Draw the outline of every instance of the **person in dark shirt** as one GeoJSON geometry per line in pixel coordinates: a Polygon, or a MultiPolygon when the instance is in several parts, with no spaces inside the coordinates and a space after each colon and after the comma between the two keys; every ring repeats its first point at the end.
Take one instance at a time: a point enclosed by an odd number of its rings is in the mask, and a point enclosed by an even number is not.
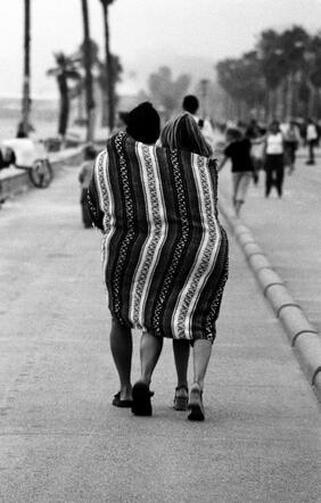
{"type": "Polygon", "coordinates": [[[239,216],[241,208],[245,201],[249,185],[252,178],[256,179],[256,175],[251,156],[251,141],[246,137],[242,136],[242,133],[237,129],[228,129],[226,135],[227,145],[224,151],[224,156],[219,166],[218,170],[220,171],[223,167],[229,158],[231,161],[231,165],[233,188],[233,196],[232,200],[236,215],[239,216]]]}

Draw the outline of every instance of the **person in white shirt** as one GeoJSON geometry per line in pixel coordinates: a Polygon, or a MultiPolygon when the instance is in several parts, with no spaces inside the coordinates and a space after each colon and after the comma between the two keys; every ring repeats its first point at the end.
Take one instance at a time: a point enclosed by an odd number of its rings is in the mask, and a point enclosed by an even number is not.
{"type": "Polygon", "coordinates": [[[294,120],[290,120],[289,122],[284,125],[284,129],[282,131],[284,139],[285,157],[285,166],[289,166],[289,175],[295,170],[296,152],[300,143],[300,133],[297,125],[294,120]]]}
{"type": "Polygon", "coordinates": [[[182,106],[183,110],[191,114],[197,123],[200,129],[205,140],[212,150],[213,153],[214,145],[214,134],[213,129],[209,120],[205,118],[205,119],[200,118],[197,114],[199,107],[199,102],[198,98],[194,95],[186,95],[183,100],[182,106]]]}
{"type": "Polygon", "coordinates": [[[312,119],[308,119],[308,121],[306,133],[306,139],[309,151],[309,157],[306,163],[306,164],[311,165],[315,165],[314,148],[316,146],[318,138],[318,134],[316,126],[312,119]]]}
{"type": "Polygon", "coordinates": [[[265,196],[268,197],[270,193],[272,186],[276,187],[279,197],[282,197],[282,192],[284,176],[284,138],[279,126],[278,121],[273,121],[270,126],[265,143],[265,169],[266,173],[265,196]]]}

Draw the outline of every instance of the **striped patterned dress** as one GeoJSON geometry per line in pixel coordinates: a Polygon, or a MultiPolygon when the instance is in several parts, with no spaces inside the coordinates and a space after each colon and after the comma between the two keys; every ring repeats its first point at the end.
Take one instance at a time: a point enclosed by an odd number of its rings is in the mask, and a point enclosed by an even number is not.
{"type": "Polygon", "coordinates": [[[88,195],[89,204],[94,222],[103,232],[102,255],[104,276],[108,293],[109,307],[113,317],[123,325],[141,329],[157,336],[192,340],[203,338],[213,341],[215,337],[215,323],[218,316],[224,287],[228,274],[228,241],[217,215],[217,174],[214,162],[198,155],[176,150],[169,150],[136,142],[123,131],[108,140],[106,149],[99,154],[95,162],[93,176],[88,195]]]}

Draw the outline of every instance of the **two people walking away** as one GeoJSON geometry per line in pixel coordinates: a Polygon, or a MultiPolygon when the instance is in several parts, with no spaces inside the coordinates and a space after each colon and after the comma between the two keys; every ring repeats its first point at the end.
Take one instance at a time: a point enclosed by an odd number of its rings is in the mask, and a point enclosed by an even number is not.
{"type": "Polygon", "coordinates": [[[242,134],[240,130],[231,128],[226,131],[227,146],[224,151],[224,156],[218,168],[219,172],[223,167],[229,158],[231,162],[232,179],[233,187],[232,202],[237,218],[240,214],[241,208],[245,202],[249,186],[252,179],[257,183],[257,179],[258,175],[251,156],[251,149],[252,145],[250,139],[242,134]]]}
{"type": "Polygon", "coordinates": [[[97,156],[88,194],[88,201],[94,223],[103,233],[102,258],[112,320],[111,349],[120,379],[120,391],[114,396],[113,405],[130,408],[135,416],[151,416],[152,410],[150,386],[154,370],[161,354],[164,338],[172,338],[177,377],[177,385],[174,398],[174,409],[188,409],[188,420],[204,421],[203,391],[206,372],[216,334],[215,327],[228,274],[228,243],[226,234],[219,221],[217,210],[217,175],[215,161],[209,159],[210,151],[195,120],[186,112],[165,126],[161,136],[162,147],[155,146],[160,132],[159,116],[150,103],[142,103],[128,114],[126,132],[120,132],[108,140],[106,149],[97,156]],[[132,327],[142,330],[140,347],[141,373],[139,380],[131,388],[132,327]],[[187,380],[187,371],[190,345],[193,350],[193,382],[189,390],[187,380]]]}
{"type": "Polygon", "coordinates": [[[83,226],[86,228],[91,228],[92,226],[91,214],[88,208],[87,199],[87,194],[89,185],[91,180],[93,168],[93,162],[96,157],[96,151],[92,145],[87,145],[84,150],[84,161],[82,165],[78,176],[78,180],[80,184],[81,188],[80,202],[81,208],[81,214],[83,226]]]}

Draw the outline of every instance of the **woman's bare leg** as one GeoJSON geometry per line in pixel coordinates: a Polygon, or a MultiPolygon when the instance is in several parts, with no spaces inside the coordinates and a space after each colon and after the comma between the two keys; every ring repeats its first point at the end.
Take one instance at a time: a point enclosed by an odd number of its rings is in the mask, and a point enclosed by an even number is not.
{"type": "Polygon", "coordinates": [[[173,339],[173,349],[175,365],[177,376],[177,386],[175,390],[173,405],[174,409],[180,411],[187,410],[188,402],[188,382],[187,377],[188,365],[190,350],[190,342],[186,340],[173,339]]]}
{"type": "Polygon", "coordinates": [[[212,342],[204,339],[199,339],[194,342],[193,351],[193,367],[194,377],[193,382],[199,385],[200,390],[203,390],[206,372],[211,355],[212,349],[212,342]]]}
{"type": "Polygon", "coordinates": [[[147,385],[149,388],[152,376],[162,350],[163,344],[163,338],[154,336],[147,333],[143,333],[141,339],[140,349],[141,367],[141,376],[140,381],[147,385]]]}
{"type": "Polygon", "coordinates": [[[174,359],[177,376],[177,388],[182,387],[186,387],[188,390],[188,382],[187,377],[188,365],[190,350],[190,344],[188,340],[173,339],[173,349],[174,359]]]}
{"type": "Polygon", "coordinates": [[[142,333],[140,348],[141,370],[141,376],[139,381],[134,384],[132,393],[133,397],[132,411],[134,415],[141,416],[152,416],[152,411],[151,398],[152,394],[149,389],[153,373],[162,350],[163,342],[162,338],[151,335],[148,333],[142,333]]]}
{"type": "Polygon", "coordinates": [[[113,319],[112,323],[112,327],[110,335],[110,347],[119,377],[120,383],[120,400],[131,400],[132,387],[131,384],[131,372],[132,350],[132,337],[130,329],[119,324],[119,322],[113,319]]]}
{"type": "Polygon", "coordinates": [[[206,372],[210,358],[212,349],[212,342],[201,339],[194,341],[193,354],[194,381],[191,387],[188,406],[189,412],[188,419],[192,421],[203,421],[205,417],[204,407],[203,405],[202,396],[206,372]]]}

